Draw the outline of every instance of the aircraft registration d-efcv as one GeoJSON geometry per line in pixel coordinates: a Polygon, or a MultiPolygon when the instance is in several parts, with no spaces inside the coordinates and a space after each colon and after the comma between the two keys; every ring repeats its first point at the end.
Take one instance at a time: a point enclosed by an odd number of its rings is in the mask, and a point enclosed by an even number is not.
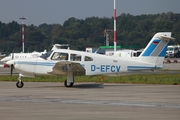
{"type": "Polygon", "coordinates": [[[37,58],[16,59],[8,61],[7,64],[10,65],[14,65],[14,67],[19,74],[19,76],[18,81],[16,85],[18,88],[22,88],[24,85],[21,78],[24,77],[34,77],[37,75],[57,75],[61,76],[62,75],[67,76],[67,78],[64,82],[65,87],[72,87],[74,83],[74,76],[87,75],[114,75],[121,74],[121,72],[137,71],[158,69],[162,68],[164,59],[169,41],[174,39],[175,38],[171,37],[171,32],[160,32],[155,34],[148,44],[142,52],[138,57],[120,57],[110,56],[98,54],[79,51],[66,49],[58,49],[52,50],[41,56],[37,58]]]}

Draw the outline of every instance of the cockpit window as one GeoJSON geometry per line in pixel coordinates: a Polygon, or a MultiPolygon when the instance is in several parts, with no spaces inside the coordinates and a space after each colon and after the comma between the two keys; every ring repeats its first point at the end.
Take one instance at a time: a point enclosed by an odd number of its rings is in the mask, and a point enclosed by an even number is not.
{"type": "Polygon", "coordinates": [[[52,57],[51,59],[54,60],[68,60],[68,53],[55,52],[52,57]]]}
{"type": "Polygon", "coordinates": [[[44,59],[46,59],[50,56],[53,51],[49,51],[46,53],[41,55],[40,57],[44,59]]]}
{"type": "Polygon", "coordinates": [[[70,56],[70,60],[73,61],[81,61],[81,55],[79,54],[71,54],[70,56]]]}
{"type": "Polygon", "coordinates": [[[93,61],[93,58],[88,56],[85,56],[84,59],[84,61],[93,61]]]}

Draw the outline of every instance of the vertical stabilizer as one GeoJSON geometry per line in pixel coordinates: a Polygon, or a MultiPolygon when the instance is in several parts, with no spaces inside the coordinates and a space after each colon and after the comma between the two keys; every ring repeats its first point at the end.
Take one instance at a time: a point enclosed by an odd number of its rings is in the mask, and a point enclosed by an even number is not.
{"type": "Polygon", "coordinates": [[[171,37],[171,32],[158,32],[160,33],[156,33],[148,44],[140,55],[139,58],[143,59],[142,60],[142,61],[147,62],[153,64],[158,67],[162,67],[163,62],[165,57],[167,48],[169,41],[175,39],[171,37]]]}

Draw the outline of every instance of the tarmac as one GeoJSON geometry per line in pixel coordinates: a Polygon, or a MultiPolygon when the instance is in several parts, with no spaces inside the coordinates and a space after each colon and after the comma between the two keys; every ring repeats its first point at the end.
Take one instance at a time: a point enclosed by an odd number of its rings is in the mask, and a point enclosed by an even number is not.
{"type": "Polygon", "coordinates": [[[55,82],[46,83],[40,82],[25,82],[25,86],[22,88],[16,88],[15,82],[0,82],[0,120],[65,120],[126,120],[180,120],[180,85],[162,85],[128,84],[124,84],[90,83],[75,83],[74,87],[70,88],[65,88],[63,83],[55,82]]]}
{"type": "MultiPolygon", "coordinates": [[[[18,88],[15,86],[16,82],[0,82],[0,120],[66,120],[129,120],[180,120],[180,85],[157,85],[135,84],[119,84],[97,83],[75,83],[74,87],[70,88],[65,88],[63,84],[59,82],[50,82],[46,83],[40,82],[24,82],[24,88],[18,88]]],[[[168,74],[179,74],[180,67],[180,63],[166,63],[163,65],[163,69],[172,70],[166,73],[168,74]]],[[[10,75],[10,68],[0,68],[0,75],[10,75]]],[[[17,71],[13,71],[13,75],[17,75],[17,71]]],[[[150,74],[150,72],[145,72],[142,74],[150,74]]],[[[154,71],[158,73],[160,71],[154,71]]]]}

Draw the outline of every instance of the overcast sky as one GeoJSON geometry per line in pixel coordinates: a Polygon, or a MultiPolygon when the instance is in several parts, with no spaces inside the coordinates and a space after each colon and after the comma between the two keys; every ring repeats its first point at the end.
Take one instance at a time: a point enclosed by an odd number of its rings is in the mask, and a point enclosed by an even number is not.
{"type": "MultiPolygon", "coordinates": [[[[63,25],[64,21],[71,17],[74,17],[78,19],[85,19],[85,18],[94,16],[97,17],[113,17],[114,1],[115,0],[0,0],[0,21],[6,23],[12,22],[13,20],[21,24],[22,22],[19,18],[23,16],[27,17],[29,18],[23,22],[28,25],[33,24],[38,26],[39,25],[45,23],[49,24],[58,23],[62,25],[63,25]]],[[[162,13],[165,12],[165,13],[170,11],[174,13],[180,13],[180,0],[116,0],[116,4],[117,16],[118,16],[123,13],[129,13],[133,15],[150,14],[162,13]]]]}

